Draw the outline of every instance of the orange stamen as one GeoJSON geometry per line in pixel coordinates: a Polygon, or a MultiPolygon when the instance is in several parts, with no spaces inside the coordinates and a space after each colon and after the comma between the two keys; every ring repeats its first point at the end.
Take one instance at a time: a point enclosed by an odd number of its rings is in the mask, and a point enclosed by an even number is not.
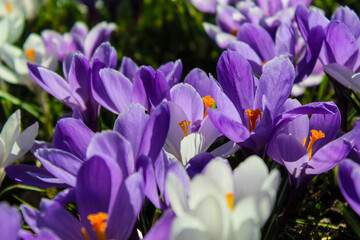
{"type": "Polygon", "coordinates": [[[235,36],[237,36],[238,32],[238,30],[234,29],[232,31],[231,29],[229,33],[235,36]]]}
{"type": "MultiPolygon", "coordinates": [[[[315,130],[312,130],[310,131],[312,135],[310,137],[310,141],[308,145],[307,150],[309,154],[309,161],[311,160],[312,156],[312,149],[313,145],[317,140],[325,137],[325,135],[320,129],[319,131],[315,130]]],[[[304,138],[303,143],[304,148],[306,143],[306,138],[304,138]]]]}
{"type": "Polygon", "coordinates": [[[234,207],[234,195],[233,193],[229,193],[225,195],[229,209],[232,211],[233,211],[234,207]]]}
{"type": "MultiPolygon", "coordinates": [[[[92,214],[88,215],[88,219],[90,222],[92,226],[92,228],[95,232],[97,237],[97,240],[106,240],[106,236],[105,229],[107,226],[106,219],[107,221],[108,217],[107,213],[101,212],[100,212],[96,214],[92,214]]],[[[85,230],[86,229],[82,230],[82,231],[86,239],[88,236],[85,230]]]]}
{"type": "Polygon", "coordinates": [[[246,115],[248,115],[248,124],[250,132],[252,132],[256,127],[256,122],[259,116],[260,118],[260,122],[262,119],[262,114],[259,108],[255,109],[257,110],[253,110],[249,109],[245,111],[246,115]]]}
{"type": "Polygon", "coordinates": [[[189,126],[191,123],[191,121],[187,122],[188,121],[184,120],[178,123],[178,124],[181,128],[183,132],[185,137],[188,136],[188,132],[189,126]]]}
{"type": "Polygon", "coordinates": [[[6,1],[5,6],[7,13],[11,13],[13,10],[13,4],[11,2],[7,2],[6,1]]]}
{"type": "Polygon", "coordinates": [[[207,109],[211,107],[215,102],[215,101],[212,97],[208,95],[208,96],[203,97],[202,99],[205,105],[205,110],[203,118],[205,118],[207,115],[207,109]]]}
{"type": "Polygon", "coordinates": [[[260,65],[264,66],[267,62],[268,61],[265,61],[260,65]]]}
{"type": "Polygon", "coordinates": [[[35,50],[33,49],[29,49],[25,51],[25,53],[28,57],[30,61],[30,62],[34,63],[35,61],[35,50]]]}

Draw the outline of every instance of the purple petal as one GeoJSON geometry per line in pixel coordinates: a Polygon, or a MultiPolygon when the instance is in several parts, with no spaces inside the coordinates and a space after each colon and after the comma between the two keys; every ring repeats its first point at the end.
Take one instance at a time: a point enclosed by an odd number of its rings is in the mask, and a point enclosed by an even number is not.
{"type": "Polygon", "coordinates": [[[170,233],[172,225],[172,223],[176,216],[172,210],[168,210],[163,213],[163,214],[161,218],[155,223],[145,237],[144,240],[166,240],[170,238],[170,233]]]}
{"type": "Polygon", "coordinates": [[[278,28],[277,32],[276,33],[276,41],[275,39],[276,47],[275,45],[276,50],[276,54],[277,56],[282,55],[290,55],[290,59],[292,60],[295,55],[295,35],[294,30],[292,26],[292,24],[290,20],[286,20],[288,21],[283,21],[278,28]]]}
{"type": "Polygon", "coordinates": [[[195,68],[190,71],[190,73],[185,77],[184,82],[185,83],[192,85],[191,86],[195,88],[195,90],[199,93],[201,97],[206,97],[204,96],[210,95],[211,90],[210,89],[209,77],[207,75],[204,71],[198,68],[195,68]]]}
{"type": "Polygon", "coordinates": [[[93,133],[82,121],[72,118],[63,118],[65,119],[60,119],[56,125],[55,130],[53,134],[53,141],[54,147],[73,154],[80,159],[84,160],[86,156],[86,151],[91,139],[94,135],[94,131],[93,133]]]}
{"type": "Polygon", "coordinates": [[[165,142],[166,138],[168,134],[170,122],[170,112],[168,104],[166,102],[162,102],[162,103],[158,105],[152,113],[144,130],[143,139],[142,137],[140,149],[138,155],[139,156],[142,154],[150,157],[154,161],[158,156],[165,142]]]}
{"type": "Polygon", "coordinates": [[[248,60],[255,74],[257,74],[259,77],[262,73],[262,64],[263,62],[258,55],[249,45],[244,42],[237,41],[229,44],[228,44],[227,48],[230,50],[235,51],[239,53],[248,60]]]}
{"type": "Polygon", "coordinates": [[[190,178],[192,178],[197,174],[201,173],[202,171],[206,166],[214,157],[212,154],[208,153],[201,153],[190,159],[186,166],[186,170],[190,178]]]}
{"type": "Polygon", "coordinates": [[[95,92],[94,97],[97,102],[104,107],[113,112],[118,114],[124,110],[131,101],[132,95],[132,82],[121,73],[115,70],[107,68],[100,70],[100,77],[101,81],[93,81],[93,91],[95,92]]]}
{"type": "Polygon", "coordinates": [[[180,82],[182,71],[183,68],[181,60],[179,59],[174,62],[170,62],[159,67],[158,70],[163,72],[166,77],[166,79],[170,88],[176,84],[180,82]]]}
{"type": "Polygon", "coordinates": [[[345,24],[337,22],[332,22],[327,26],[325,45],[325,56],[322,60],[324,64],[333,63],[335,62],[348,67],[352,69],[354,66],[358,57],[358,46],[356,40],[352,34],[349,29],[345,24]]]}
{"type": "Polygon", "coordinates": [[[170,93],[171,101],[175,103],[180,107],[182,108],[186,115],[189,121],[195,122],[199,120],[202,120],[204,115],[204,103],[200,96],[196,91],[191,85],[185,84],[179,83],[181,84],[178,84],[172,88],[170,93]]]}
{"type": "Polygon", "coordinates": [[[226,94],[236,107],[243,122],[246,120],[245,115],[245,110],[253,108],[254,97],[255,93],[255,82],[251,67],[248,61],[244,58],[238,53],[233,51],[225,51],[220,57],[217,66],[217,73],[219,81],[222,87],[225,94],[226,94]]]}
{"type": "Polygon", "coordinates": [[[21,227],[21,217],[16,207],[11,207],[6,203],[1,203],[0,206],[0,226],[1,238],[8,240],[16,240],[18,239],[17,235],[21,227]]]}
{"type": "Polygon", "coordinates": [[[91,225],[87,217],[91,214],[96,214],[100,212],[108,213],[110,201],[111,193],[111,173],[105,161],[99,158],[92,158],[84,163],[80,169],[78,175],[76,187],[76,193],[77,205],[79,213],[82,223],[86,229],[87,232],[90,236],[95,234],[92,229],[91,225]]]}
{"type": "Polygon", "coordinates": [[[353,35],[357,40],[360,36],[360,20],[356,13],[347,6],[343,7],[340,7],[336,10],[331,19],[332,21],[337,20],[343,23],[348,26],[353,35]]]}
{"type": "Polygon", "coordinates": [[[96,60],[104,63],[104,64],[107,68],[111,68],[115,69],[117,65],[117,54],[115,48],[112,47],[109,42],[104,42],[97,48],[94,54],[91,59],[91,67],[93,63],[96,60]]]}
{"type": "Polygon", "coordinates": [[[344,159],[340,164],[340,166],[338,172],[338,180],[341,191],[347,201],[357,214],[360,215],[360,194],[359,190],[360,174],[360,168],[359,164],[355,163],[355,162],[348,159],[344,159]]]}
{"type": "Polygon", "coordinates": [[[134,154],[132,150],[130,142],[118,133],[113,131],[105,131],[107,132],[97,133],[92,139],[88,148],[87,155],[88,159],[92,157],[97,156],[103,159],[107,159],[119,165],[122,173],[123,178],[133,172],[135,168],[134,158],[134,154]]]}
{"type": "Polygon", "coordinates": [[[161,209],[163,208],[163,204],[160,199],[158,192],[157,183],[156,183],[154,167],[152,160],[148,157],[144,155],[142,155],[138,158],[136,166],[137,171],[142,171],[144,182],[144,193],[147,198],[153,203],[156,208],[161,209]]]}
{"type": "Polygon", "coordinates": [[[196,8],[202,12],[207,13],[214,13],[216,12],[216,8],[217,2],[216,0],[209,0],[205,1],[201,0],[191,0],[192,3],[196,8]]]}
{"type": "Polygon", "coordinates": [[[268,61],[275,57],[275,46],[273,41],[270,35],[266,30],[259,26],[252,24],[248,23],[244,23],[239,30],[237,39],[248,44],[260,57],[263,61],[268,61]]]}
{"type": "Polygon", "coordinates": [[[29,227],[36,233],[39,233],[40,231],[40,230],[37,225],[37,219],[40,213],[39,210],[33,208],[25,204],[22,204],[20,207],[24,220],[29,227]]]}
{"type": "Polygon", "coordinates": [[[337,81],[347,88],[353,88],[355,91],[360,92],[360,87],[359,83],[356,82],[358,81],[351,81],[354,74],[354,72],[348,68],[344,66],[337,63],[333,63],[324,66],[324,71],[333,79],[337,81]]]}
{"type": "Polygon", "coordinates": [[[63,181],[55,177],[51,174],[45,169],[30,165],[11,165],[5,168],[7,175],[15,181],[25,185],[38,187],[42,188],[55,187],[61,188],[68,187],[63,181]]]}
{"type": "Polygon", "coordinates": [[[248,138],[249,138],[250,134],[249,129],[239,122],[237,122],[231,119],[224,115],[219,111],[218,110],[208,109],[208,114],[215,127],[222,133],[232,141],[237,143],[242,142],[248,138]]]}
{"type": "Polygon", "coordinates": [[[109,210],[109,214],[108,223],[106,231],[107,238],[112,239],[127,239],[131,233],[136,222],[139,214],[141,210],[144,199],[143,188],[143,181],[142,177],[140,173],[135,173],[127,178],[120,188],[117,196],[112,208],[109,210]]]}
{"type": "Polygon", "coordinates": [[[40,205],[40,210],[41,214],[39,214],[38,221],[38,227],[39,229],[43,228],[47,228],[54,232],[60,239],[77,240],[81,239],[85,239],[85,238],[81,231],[82,226],[80,222],[69,212],[63,208],[60,204],[55,201],[48,200],[43,198],[40,205]]]}
{"type": "Polygon", "coordinates": [[[143,72],[141,71],[139,71],[144,67],[142,67],[136,72],[135,77],[133,83],[132,102],[137,103],[139,103],[145,107],[145,109],[150,110],[150,105],[146,88],[142,79],[143,72]]]}
{"type": "Polygon", "coordinates": [[[115,28],[115,24],[111,23],[107,24],[106,22],[102,22],[100,23],[99,23],[89,31],[89,32],[84,43],[84,52],[87,58],[90,59],[98,46],[102,43],[105,42],[109,41],[111,33],[112,33],[115,28]]]}
{"type": "Polygon", "coordinates": [[[37,84],[50,94],[56,98],[63,102],[70,107],[77,106],[79,104],[72,95],[71,91],[67,82],[57,74],[39,65],[28,63],[29,74],[34,80],[37,84]]]}
{"type": "Polygon", "coordinates": [[[76,184],[76,179],[77,173],[80,167],[83,163],[83,161],[79,159],[75,156],[67,152],[61,150],[55,149],[40,149],[35,152],[35,156],[51,174],[58,178],[67,184],[74,187],[76,184]]]}
{"type": "Polygon", "coordinates": [[[274,117],[278,114],[279,110],[290,95],[292,87],[294,82],[294,78],[295,74],[293,65],[288,58],[279,57],[281,58],[276,58],[267,64],[267,66],[264,72],[259,81],[255,97],[255,108],[263,109],[263,97],[265,97],[267,107],[269,107],[274,117]],[[281,85],[281,88],[277,87],[281,85]]]}
{"type": "Polygon", "coordinates": [[[115,122],[114,127],[114,131],[118,132],[128,140],[131,144],[133,152],[136,156],[139,151],[141,141],[149,116],[145,112],[145,108],[141,105],[132,103],[119,115],[115,122]]]}
{"type": "Polygon", "coordinates": [[[135,62],[130,58],[126,57],[123,57],[122,60],[120,68],[120,72],[129,79],[133,81],[134,81],[135,75],[139,68],[135,62]]]}

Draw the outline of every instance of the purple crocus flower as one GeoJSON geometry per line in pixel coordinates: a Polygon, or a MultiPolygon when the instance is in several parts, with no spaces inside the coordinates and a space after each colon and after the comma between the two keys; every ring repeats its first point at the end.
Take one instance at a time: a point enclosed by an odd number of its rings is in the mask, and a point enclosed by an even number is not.
{"type": "Polygon", "coordinates": [[[340,163],[338,171],[338,180],[339,186],[344,197],[349,204],[355,212],[359,215],[360,215],[360,193],[359,189],[360,179],[360,165],[356,162],[353,161],[349,159],[345,159],[340,163]]]}
{"type": "Polygon", "coordinates": [[[136,173],[126,177],[122,175],[122,171],[119,165],[112,159],[103,159],[99,157],[93,157],[85,162],[79,170],[75,191],[76,202],[81,222],[64,208],[64,202],[58,201],[58,199],[50,200],[43,199],[40,205],[40,211],[35,210],[23,205],[22,210],[25,220],[30,225],[36,234],[42,229],[50,229],[62,239],[128,239],[133,233],[136,228],[134,228],[144,200],[143,187],[143,180],[140,173],[136,173]]]}
{"type": "MultiPolygon", "coordinates": [[[[348,133],[341,136],[337,137],[341,122],[340,113],[335,104],[333,102],[328,106],[333,106],[333,111],[326,114],[313,114],[310,120],[306,114],[299,117],[283,126],[273,137],[268,147],[267,153],[271,158],[280,164],[284,165],[288,171],[289,175],[290,184],[293,189],[302,189],[309,184],[313,177],[329,170],[335,167],[343,159],[347,156],[356,143],[356,139],[360,131],[359,124],[355,125],[353,130],[348,133]]],[[[291,112],[289,109],[295,109],[301,105],[297,100],[288,100],[283,107],[291,112]]]]}
{"type": "Polygon", "coordinates": [[[90,62],[87,59],[82,53],[71,53],[66,58],[63,65],[63,71],[66,81],[62,77],[46,68],[39,65],[28,63],[29,74],[34,80],[38,84],[49,93],[73,109],[74,116],[78,115],[92,130],[96,131],[99,111],[99,106],[92,95],[91,86],[91,80],[98,77],[100,69],[106,67],[112,67],[116,66],[116,54],[115,49],[111,47],[109,43],[103,43],[96,51],[90,62]]]}
{"type": "Polygon", "coordinates": [[[49,50],[52,53],[58,57],[59,61],[63,61],[67,55],[71,52],[76,51],[80,51],[90,60],[98,47],[103,43],[109,41],[111,33],[115,30],[115,23],[109,23],[103,22],[99,23],[95,26],[89,31],[87,26],[81,22],[76,22],[69,32],[62,35],[55,31],[51,30],[43,30],[41,34],[46,46],[49,50]]]}
{"type": "Polygon", "coordinates": [[[100,78],[93,78],[92,86],[92,90],[95,98],[98,103],[107,109],[118,114],[122,112],[131,102],[140,103],[150,112],[160,103],[169,89],[171,87],[180,81],[182,70],[182,64],[180,59],[174,62],[169,62],[159,67],[157,71],[150,67],[143,66],[139,68],[130,58],[124,57],[121,64],[120,72],[112,69],[105,69],[100,71],[100,78]],[[152,104],[148,101],[150,100],[152,104]]]}
{"type": "Polygon", "coordinates": [[[208,110],[208,114],[214,125],[218,130],[231,140],[252,151],[261,155],[270,136],[272,131],[276,124],[275,119],[280,116],[281,107],[290,94],[294,79],[295,74],[293,66],[287,58],[277,58],[267,63],[265,70],[259,80],[254,77],[250,63],[237,52],[228,50],[223,53],[218,62],[217,67],[218,79],[223,91],[219,91],[214,97],[217,108],[208,110]]]}

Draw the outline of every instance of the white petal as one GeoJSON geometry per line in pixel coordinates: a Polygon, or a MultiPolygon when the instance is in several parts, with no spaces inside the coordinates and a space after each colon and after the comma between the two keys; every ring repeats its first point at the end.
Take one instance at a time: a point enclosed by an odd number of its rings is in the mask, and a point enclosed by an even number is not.
{"type": "Polygon", "coordinates": [[[227,161],[220,158],[216,158],[218,159],[213,159],[206,167],[204,174],[205,177],[212,179],[217,186],[221,191],[224,197],[225,197],[225,195],[230,193],[234,193],[234,184],[232,176],[232,171],[230,166],[225,162],[227,161]]]}
{"type": "Polygon", "coordinates": [[[234,197],[236,202],[250,195],[255,194],[260,191],[264,181],[268,175],[268,169],[263,160],[257,156],[250,156],[236,168],[233,173],[234,182],[235,188],[234,197]]]}
{"type": "Polygon", "coordinates": [[[166,182],[166,193],[169,200],[171,206],[173,210],[177,216],[183,216],[185,212],[189,211],[187,195],[184,187],[181,180],[174,174],[170,172],[167,177],[166,182]]]}
{"type": "Polygon", "coordinates": [[[4,142],[5,148],[5,152],[4,157],[5,159],[9,155],[11,150],[14,143],[18,137],[20,132],[20,110],[17,110],[12,114],[6,122],[0,134],[1,137],[4,142]]]}
{"type": "Polygon", "coordinates": [[[185,137],[181,140],[180,146],[181,160],[184,166],[185,165],[186,165],[189,160],[196,155],[202,152],[205,152],[205,140],[204,136],[199,133],[191,133],[191,134],[185,137]]]}
{"type": "Polygon", "coordinates": [[[217,138],[219,136],[219,132],[215,127],[208,116],[203,121],[201,126],[198,132],[202,134],[204,136],[205,140],[205,147],[204,145],[205,150],[207,150],[217,138]]]}
{"type": "Polygon", "coordinates": [[[226,143],[213,150],[211,153],[214,156],[218,157],[227,158],[236,152],[240,147],[239,145],[231,141],[230,141],[226,143]]]}
{"type": "Polygon", "coordinates": [[[29,150],[33,145],[35,139],[38,133],[38,123],[36,122],[25,130],[25,131],[20,134],[20,135],[16,140],[11,150],[11,154],[7,157],[6,161],[6,165],[10,165],[11,164],[19,158],[21,158],[25,153],[29,151],[29,150]]]}
{"type": "Polygon", "coordinates": [[[3,65],[0,65],[0,79],[1,79],[9,83],[15,84],[19,84],[19,79],[18,75],[8,68],[3,65]]]}
{"type": "Polygon", "coordinates": [[[184,216],[176,218],[173,223],[171,231],[170,238],[172,240],[202,240],[207,239],[205,226],[198,220],[196,218],[189,215],[184,215],[184,216]]]}

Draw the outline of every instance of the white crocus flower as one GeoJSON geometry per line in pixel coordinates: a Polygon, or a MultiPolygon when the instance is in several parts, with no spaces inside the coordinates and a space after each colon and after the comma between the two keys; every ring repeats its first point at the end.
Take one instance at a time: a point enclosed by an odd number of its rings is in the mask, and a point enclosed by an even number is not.
{"type": "Polygon", "coordinates": [[[18,40],[22,33],[24,29],[25,21],[23,17],[21,17],[23,16],[15,18],[11,17],[4,17],[0,19],[0,47],[5,43],[12,43],[18,40]]]}
{"type": "Polygon", "coordinates": [[[27,62],[36,63],[41,65],[52,70],[55,70],[57,66],[57,61],[55,56],[51,55],[46,48],[44,43],[41,37],[37,34],[31,33],[25,42],[22,49],[10,44],[5,44],[1,47],[0,52],[1,59],[6,63],[9,68],[4,66],[0,66],[0,78],[10,83],[15,84],[19,84],[27,86],[30,90],[34,91],[38,87],[37,85],[28,74],[27,62]]]}
{"type": "Polygon", "coordinates": [[[33,144],[38,132],[38,124],[37,122],[30,126],[25,131],[20,134],[20,111],[18,110],[11,115],[4,125],[0,134],[0,185],[5,175],[4,168],[17,160],[22,157],[25,153],[29,151],[33,144]]]}
{"type": "Polygon", "coordinates": [[[30,20],[34,18],[38,12],[39,8],[39,4],[38,0],[0,0],[0,17],[10,17],[14,18],[23,17],[30,20]]]}
{"type": "Polygon", "coordinates": [[[251,156],[238,166],[233,172],[228,164],[222,159],[215,159],[210,162],[202,174],[197,175],[191,180],[189,193],[187,194],[181,181],[175,175],[170,173],[167,178],[166,187],[168,197],[172,208],[176,215],[172,228],[170,239],[221,239],[225,240],[236,239],[258,239],[260,230],[270,215],[275,202],[278,188],[280,181],[280,175],[278,170],[274,170],[269,173],[268,169],[263,160],[256,156],[251,156]]]}

